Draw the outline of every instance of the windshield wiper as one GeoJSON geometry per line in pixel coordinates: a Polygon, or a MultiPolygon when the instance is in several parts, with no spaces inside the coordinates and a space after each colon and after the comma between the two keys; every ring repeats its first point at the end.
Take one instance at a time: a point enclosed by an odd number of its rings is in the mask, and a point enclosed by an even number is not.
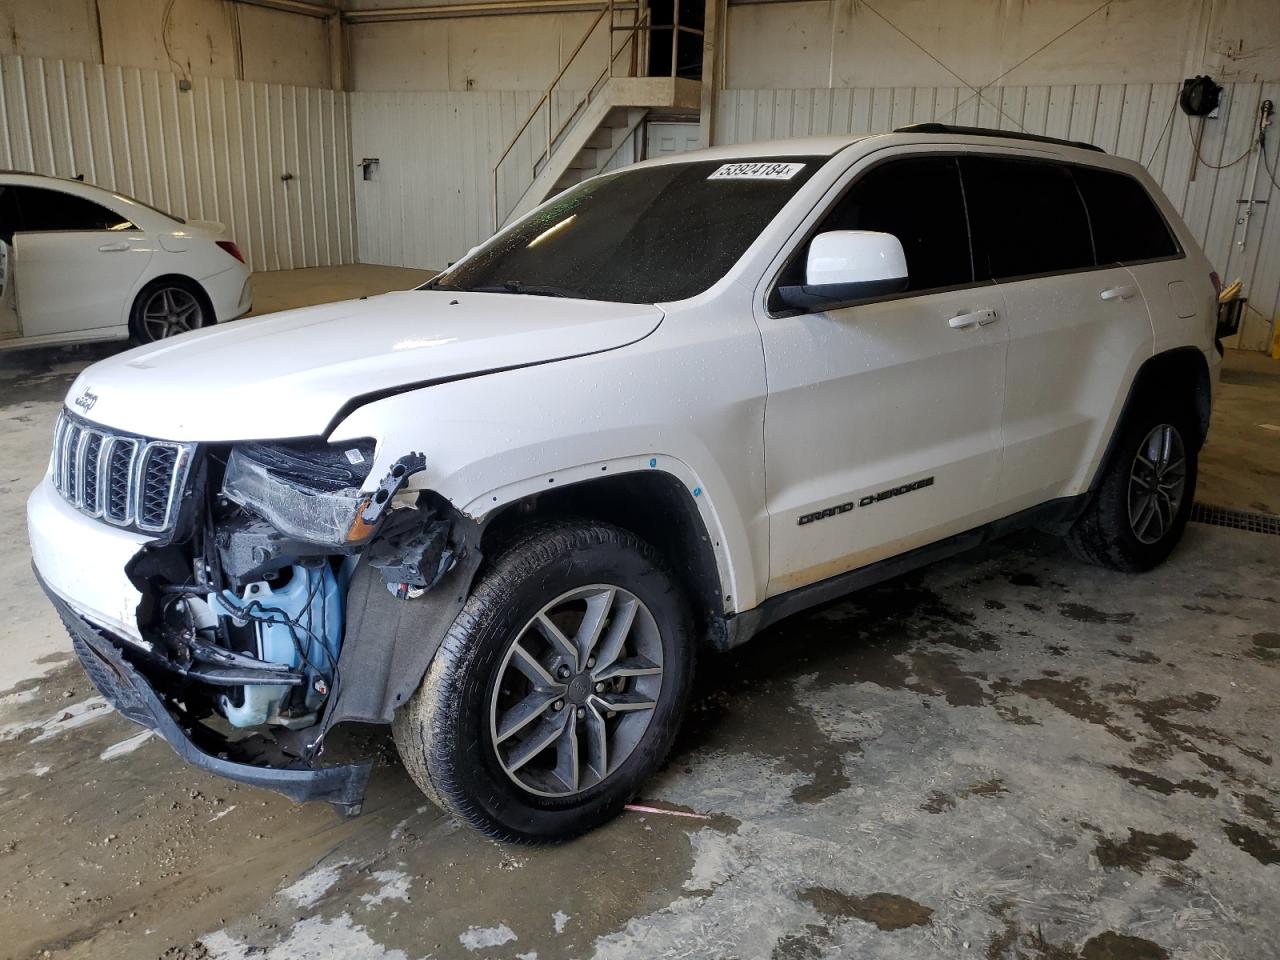
{"type": "Polygon", "coordinates": [[[528,284],[518,280],[506,280],[499,284],[478,286],[470,288],[470,292],[503,293],[522,295],[571,298],[581,298],[581,294],[577,291],[549,285],[528,284]]]}

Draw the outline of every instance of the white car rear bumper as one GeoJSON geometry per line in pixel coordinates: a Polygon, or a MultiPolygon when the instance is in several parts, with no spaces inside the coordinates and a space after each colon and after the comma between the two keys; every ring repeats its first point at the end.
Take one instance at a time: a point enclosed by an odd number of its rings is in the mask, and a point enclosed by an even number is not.
{"type": "Polygon", "coordinates": [[[215,316],[218,322],[226,322],[242,316],[249,311],[252,305],[252,285],[249,271],[241,265],[236,266],[205,278],[200,281],[207,292],[213,305],[215,316]]]}
{"type": "Polygon", "coordinates": [[[141,596],[127,578],[124,567],[151,538],[87,517],[63,500],[47,474],[30,496],[27,505],[28,533],[34,565],[47,587],[85,618],[119,636],[142,641],[135,614],[141,596]]]}

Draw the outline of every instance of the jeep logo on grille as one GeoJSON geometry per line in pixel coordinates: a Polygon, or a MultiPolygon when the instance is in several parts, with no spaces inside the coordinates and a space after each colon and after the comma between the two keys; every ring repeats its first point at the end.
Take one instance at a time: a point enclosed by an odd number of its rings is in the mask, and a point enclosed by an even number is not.
{"type": "Polygon", "coordinates": [[[86,412],[90,411],[95,404],[98,398],[90,389],[86,388],[84,392],[73,401],[74,405],[86,412]]]}

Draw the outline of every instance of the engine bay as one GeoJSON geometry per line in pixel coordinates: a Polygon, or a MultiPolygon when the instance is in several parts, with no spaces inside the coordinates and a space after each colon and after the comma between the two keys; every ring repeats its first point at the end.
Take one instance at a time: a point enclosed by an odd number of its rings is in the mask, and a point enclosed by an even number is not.
{"type": "MultiPolygon", "coordinates": [[[[139,552],[125,570],[143,597],[137,611],[153,685],[188,720],[221,722],[237,730],[269,730],[307,760],[319,752],[325,731],[337,720],[333,707],[352,680],[344,675],[344,645],[349,642],[348,595],[358,574],[362,584],[361,609],[416,603],[457,565],[467,551],[455,511],[434,493],[403,490],[406,483],[426,463],[420,453],[397,459],[373,492],[362,492],[374,454],[373,441],[330,445],[317,440],[201,448],[195,452],[174,529],[139,552]],[[381,583],[381,600],[371,598],[370,583],[381,583]]],[[[372,695],[354,697],[356,717],[369,712],[372,695]]],[[[369,671],[360,669],[354,682],[359,683],[369,671]]],[[[366,646],[389,643],[379,636],[366,646]]]]}

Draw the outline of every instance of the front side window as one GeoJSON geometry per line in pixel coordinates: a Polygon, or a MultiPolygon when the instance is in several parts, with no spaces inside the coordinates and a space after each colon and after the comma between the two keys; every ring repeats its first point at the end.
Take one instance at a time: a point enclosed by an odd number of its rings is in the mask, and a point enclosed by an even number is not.
{"type": "Polygon", "coordinates": [[[828,158],[803,156],[795,157],[673,163],[616,173],[586,181],[501,233],[428,285],[432,289],[541,295],[636,303],[654,303],[679,300],[701,293],[725,275],[795,193],[828,158]]]}
{"type": "Polygon", "coordinates": [[[1124,174],[1089,167],[1075,167],[1073,173],[1088,210],[1099,265],[1130,263],[1176,256],[1179,250],[1163,217],[1142,185],[1134,178],[1124,174]]]}
{"type": "MultiPolygon", "coordinates": [[[[920,156],[884,162],[861,175],[833,205],[809,236],[831,231],[862,230],[893,234],[902,245],[908,268],[908,281],[903,293],[922,292],[971,284],[974,276],[968,225],[956,158],[944,156],[920,156]]],[[[780,288],[805,284],[808,241],[795,251],[770,295],[769,308],[772,313],[785,309],[779,293],[780,288]]]]}
{"type": "Polygon", "coordinates": [[[18,202],[20,213],[18,231],[114,231],[136,229],[129,220],[94,202],[62,191],[29,187],[13,188],[19,193],[18,202]]]}
{"type": "Polygon", "coordinates": [[[960,160],[973,238],[975,265],[979,279],[1011,279],[1025,276],[1056,273],[1092,267],[1095,262],[1088,217],[1069,168],[1061,164],[1032,160],[985,157],[965,157],[960,160]]]}
{"type": "Polygon", "coordinates": [[[824,219],[814,234],[837,230],[859,230],[889,233],[902,243],[908,267],[907,291],[920,291],[972,283],[973,272],[969,238],[957,164],[953,157],[919,157],[887,162],[870,170],[858,179],[824,219]]]}

